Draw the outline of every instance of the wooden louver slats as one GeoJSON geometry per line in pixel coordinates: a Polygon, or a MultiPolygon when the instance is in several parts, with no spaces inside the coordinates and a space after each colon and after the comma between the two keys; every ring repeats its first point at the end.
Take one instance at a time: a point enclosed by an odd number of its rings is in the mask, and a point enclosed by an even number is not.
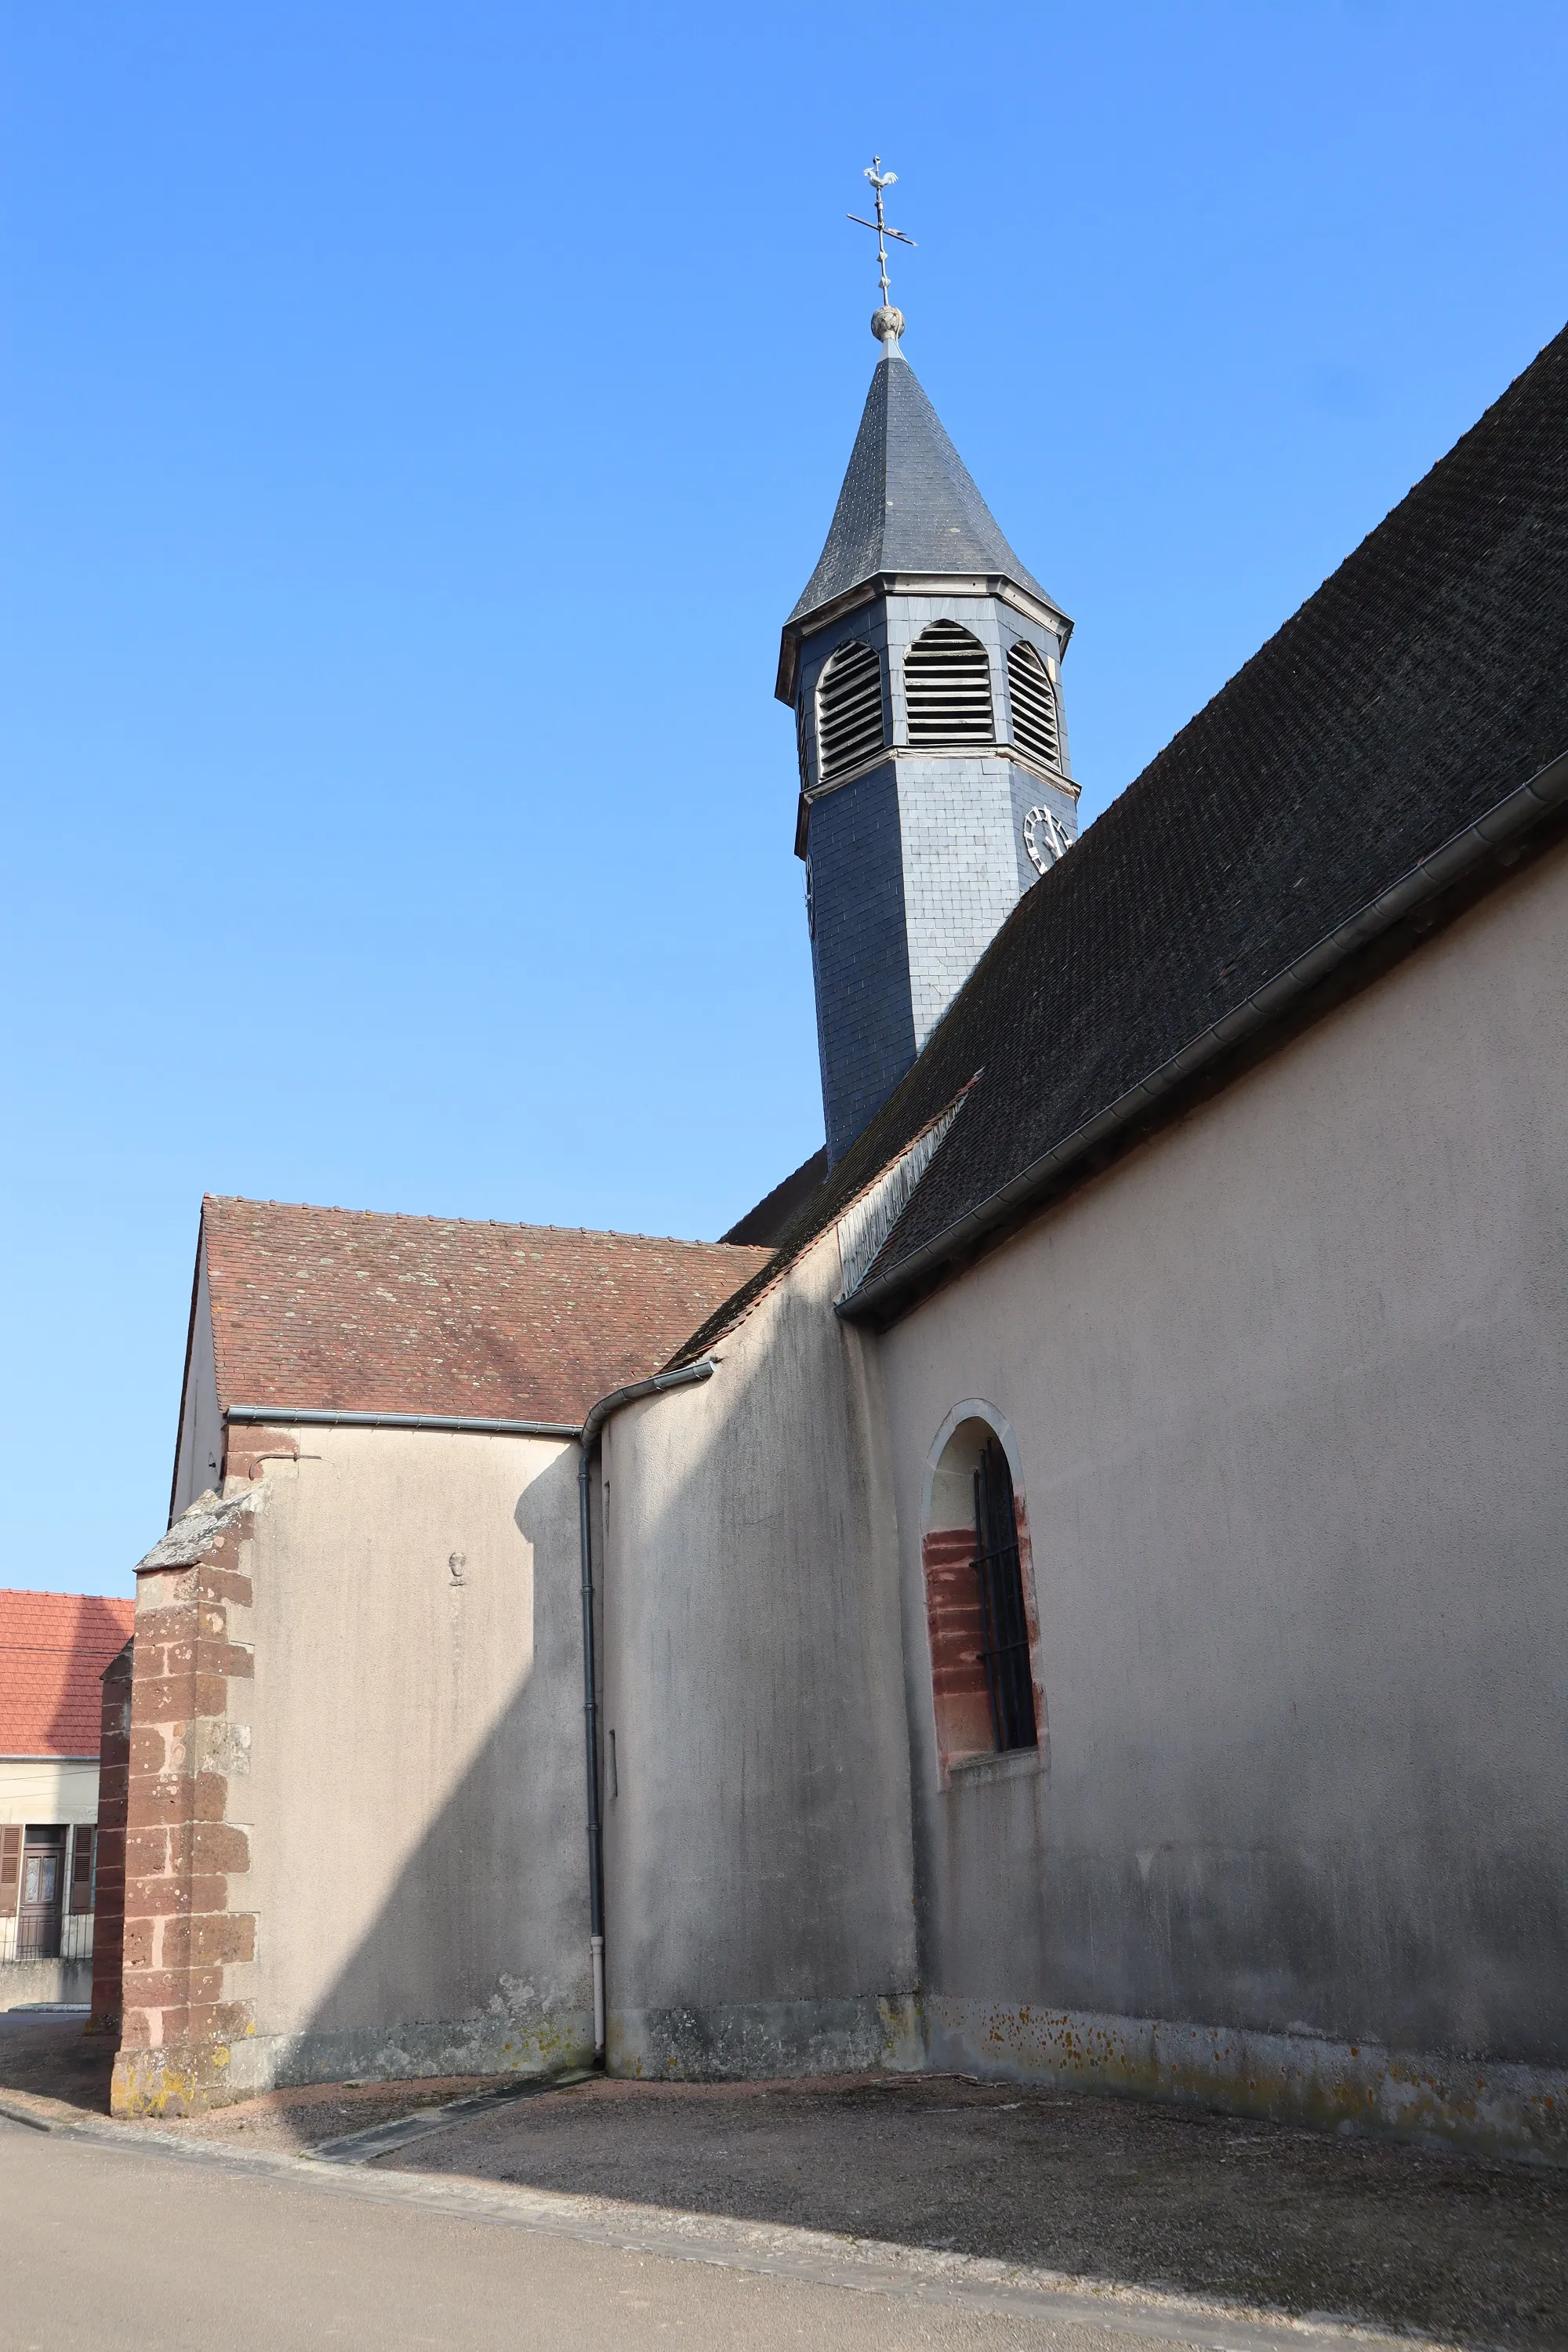
{"type": "Polygon", "coordinates": [[[0,1918],[14,1917],[18,1910],[23,1831],[21,1825],[9,1825],[0,1829],[0,1918]]]}
{"type": "Polygon", "coordinates": [[[885,740],[880,662],[874,649],[858,640],[841,646],[831,657],[822,674],[817,689],[818,781],[826,782],[849,771],[882,749],[885,740]]]}
{"type": "Polygon", "coordinates": [[[97,1832],[91,1825],[79,1825],[73,1832],[69,1903],[70,1912],[74,1915],[89,1913],[93,1909],[94,1887],[94,1851],[97,1832]]]}
{"type": "Polygon", "coordinates": [[[1060,770],[1059,733],[1053,685],[1039,656],[1033,647],[1019,641],[1009,647],[1007,656],[1008,681],[1014,740],[1017,747],[1036,761],[1055,771],[1060,770]]]}
{"type": "Polygon", "coordinates": [[[941,619],[926,629],[905,656],[904,677],[910,745],[988,745],[994,740],[989,657],[984,646],[972,634],[953,622],[941,619]]]}

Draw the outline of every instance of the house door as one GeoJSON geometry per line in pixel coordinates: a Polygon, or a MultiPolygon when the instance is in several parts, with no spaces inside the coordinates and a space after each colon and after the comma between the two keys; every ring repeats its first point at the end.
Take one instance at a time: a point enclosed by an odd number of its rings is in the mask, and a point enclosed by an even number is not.
{"type": "Polygon", "coordinates": [[[58,1830],[27,1831],[23,1855],[17,1943],[17,1958],[52,1958],[59,1956],[63,1887],[64,1832],[58,1830]]]}

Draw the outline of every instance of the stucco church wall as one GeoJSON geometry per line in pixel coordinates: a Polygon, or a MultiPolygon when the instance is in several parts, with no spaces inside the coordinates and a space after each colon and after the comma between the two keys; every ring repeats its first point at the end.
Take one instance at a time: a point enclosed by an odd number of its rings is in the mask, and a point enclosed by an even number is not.
{"type": "Polygon", "coordinates": [[[1486,2101],[1508,2079],[1540,2122],[1541,2074],[1568,2063],[1568,1752],[1562,1738],[1568,1527],[1568,851],[1558,849],[1262,1067],[1068,1201],[892,1329],[882,1349],[900,1531],[927,2025],[937,2061],[1270,2101],[1258,2083],[1297,2070],[1303,2112],[1486,2101]],[[1046,1769],[939,1790],[920,1567],[931,1448],[960,1400],[986,1400],[1016,1434],[1037,1580],[1049,1741],[1046,1769]],[[1439,2084],[1390,2052],[1474,2060],[1439,2084]]]}
{"type": "MultiPolygon", "coordinates": [[[[255,1600],[244,1633],[254,1646],[254,1679],[234,1688],[248,1713],[247,1778],[231,1786],[229,1815],[248,1832],[250,1869],[229,1899],[257,1916],[255,1959],[228,1969],[227,1999],[250,2003],[252,2031],[231,2048],[231,2095],[268,2082],[542,2069],[580,2061],[592,2048],[583,1818],[575,1447],[502,1436],[304,1427],[269,1433],[300,1458],[256,1462],[270,1488],[246,1548],[255,1600]]],[[[263,1453],[269,1433],[245,1432],[263,1453]]]]}
{"type": "Polygon", "coordinates": [[[705,1386],[667,1393],[611,1421],[605,1454],[604,1674],[609,2065],[622,2073],[780,2074],[910,2060],[915,1958],[898,1570],[882,1413],[869,1346],[832,1314],[839,1253],[831,1234],[722,1343],[720,1369],[705,1386]]]}

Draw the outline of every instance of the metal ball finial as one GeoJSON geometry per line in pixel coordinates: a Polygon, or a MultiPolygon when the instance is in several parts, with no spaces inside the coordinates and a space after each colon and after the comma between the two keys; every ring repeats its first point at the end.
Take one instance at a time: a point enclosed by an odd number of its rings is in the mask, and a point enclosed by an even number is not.
{"type": "Polygon", "coordinates": [[[915,241],[886,222],[883,192],[897,180],[897,173],[882,172],[880,156],[877,156],[864,174],[873,188],[875,199],[875,220],[866,220],[859,215],[848,215],[850,221],[873,230],[878,236],[878,255],[881,303],[871,320],[872,332],[887,350],[894,350],[906,324],[901,311],[891,303],[887,265],[887,240],[891,239],[913,249],[915,241]]]}

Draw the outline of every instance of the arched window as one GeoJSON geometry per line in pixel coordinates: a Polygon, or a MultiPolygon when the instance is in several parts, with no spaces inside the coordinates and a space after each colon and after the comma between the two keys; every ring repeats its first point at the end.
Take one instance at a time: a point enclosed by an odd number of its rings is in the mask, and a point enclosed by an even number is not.
{"type": "Polygon", "coordinates": [[[943,1773],[954,1760],[991,1753],[1037,1748],[1040,1744],[1033,1664],[1034,1630],[1022,1523],[1006,1449],[989,1422],[975,1416],[958,1419],[933,1462],[928,1529],[922,1548],[938,1745],[943,1773]]]}
{"type": "Polygon", "coordinates": [[[875,649],[858,641],[850,641],[835,651],[821,673],[816,690],[819,781],[826,782],[860,764],[883,747],[885,740],[880,664],[875,649]]]}
{"type": "Polygon", "coordinates": [[[1060,744],[1056,698],[1052,682],[1038,654],[1032,646],[1018,641],[1009,647],[1006,657],[1014,740],[1020,749],[1036,761],[1055,771],[1060,771],[1060,744]]]}
{"type": "Polygon", "coordinates": [[[952,746],[992,744],[994,739],[989,657],[984,646],[970,632],[948,619],[932,623],[910,647],[903,663],[910,744],[952,746]]]}

